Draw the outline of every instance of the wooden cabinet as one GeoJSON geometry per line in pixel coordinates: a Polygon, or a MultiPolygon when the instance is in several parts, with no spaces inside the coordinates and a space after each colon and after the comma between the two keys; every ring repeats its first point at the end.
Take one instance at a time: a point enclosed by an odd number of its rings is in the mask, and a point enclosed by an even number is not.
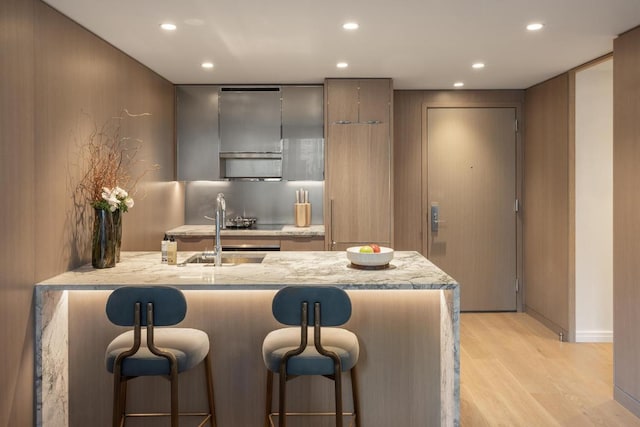
{"type": "MultiPolygon", "coordinates": [[[[284,251],[321,251],[325,249],[325,239],[323,235],[315,236],[308,236],[285,235],[281,236],[262,236],[258,237],[248,236],[222,236],[222,240],[223,250],[241,250],[250,246],[266,249],[278,249],[284,251]]],[[[178,242],[178,251],[214,251],[215,239],[211,236],[204,237],[200,236],[178,236],[174,239],[178,242]]]]}
{"type": "Polygon", "coordinates": [[[376,122],[389,123],[390,119],[390,104],[392,96],[392,84],[390,79],[328,79],[326,83],[327,105],[327,123],[340,123],[344,124],[363,123],[371,124],[376,122]]]}
{"type": "Polygon", "coordinates": [[[392,171],[391,108],[392,88],[390,79],[350,80],[328,79],[326,83],[327,103],[327,152],[325,170],[326,177],[325,210],[326,242],[329,250],[341,250],[349,246],[373,242],[390,247],[393,241],[392,171]],[[357,111],[357,121],[350,120],[355,117],[357,111]]]}
{"type": "MultiPolygon", "coordinates": [[[[227,236],[221,235],[221,242],[224,250],[238,250],[247,249],[247,247],[255,247],[265,249],[272,249],[279,250],[281,243],[280,236],[243,237],[237,236],[227,236]]],[[[203,236],[178,236],[174,239],[178,242],[178,251],[213,251],[215,247],[215,238],[212,236],[201,237],[203,236]]]]}
{"type": "Polygon", "coordinates": [[[324,244],[325,241],[324,236],[290,236],[286,237],[281,237],[281,251],[323,251],[325,247],[324,244]]]}

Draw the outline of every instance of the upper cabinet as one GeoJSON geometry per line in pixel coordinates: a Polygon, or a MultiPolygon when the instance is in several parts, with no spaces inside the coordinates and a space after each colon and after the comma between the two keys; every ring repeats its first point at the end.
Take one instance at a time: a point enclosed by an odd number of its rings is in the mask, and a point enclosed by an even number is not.
{"type": "Polygon", "coordinates": [[[327,117],[328,123],[346,124],[351,123],[388,123],[390,118],[390,106],[392,87],[391,79],[327,79],[327,117]]]}
{"type": "Polygon", "coordinates": [[[324,180],[324,94],[322,85],[294,86],[247,86],[235,87],[198,85],[176,87],[177,143],[177,178],[182,181],[243,179],[258,180],[324,180]]]}
{"type": "Polygon", "coordinates": [[[283,153],[283,179],[290,181],[295,180],[316,180],[320,181],[324,179],[324,95],[322,86],[284,86],[282,90],[282,131],[283,153]]]}
{"type": "Polygon", "coordinates": [[[220,146],[219,135],[218,107],[219,97],[219,86],[176,86],[176,100],[177,122],[176,132],[177,144],[177,172],[178,180],[184,181],[205,180],[218,180],[220,176],[218,159],[220,146]]]}

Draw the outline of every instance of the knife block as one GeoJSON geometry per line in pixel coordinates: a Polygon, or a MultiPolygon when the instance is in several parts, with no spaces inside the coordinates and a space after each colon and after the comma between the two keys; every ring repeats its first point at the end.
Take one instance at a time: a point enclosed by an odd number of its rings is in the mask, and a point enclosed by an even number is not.
{"type": "Polygon", "coordinates": [[[308,227],[311,223],[311,203],[294,203],[294,223],[296,227],[308,227]]]}

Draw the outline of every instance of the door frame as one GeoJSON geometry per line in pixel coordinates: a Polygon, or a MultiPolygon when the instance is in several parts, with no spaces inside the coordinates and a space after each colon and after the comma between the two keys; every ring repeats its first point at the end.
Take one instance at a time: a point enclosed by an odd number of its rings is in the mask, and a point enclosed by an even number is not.
{"type": "Polygon", "coordinates": [[[522,313],[524,304],[523,262],[522,203],[523,159],[522,138],[524,126],[523,119],[523,102],[507,102],[499,100],[499,95],[496,100],[491,100],[491,94],[487,93],[482,100],[458,99],[452,98],[444,101],[423,101],[421,114],[422,138],[422,181],[421,185],[422,189],[421,195],[422,201],[422,253],[428,258],[428,238],[427,227],[429,226],[430,214],[428,202],[428,110],[435,108],[514,108],[518,125],[516,133],[516,197],[519,201],[519,210],[516,216],[516,275],[519,283],[516,295],[516,310],[522,313]]]}

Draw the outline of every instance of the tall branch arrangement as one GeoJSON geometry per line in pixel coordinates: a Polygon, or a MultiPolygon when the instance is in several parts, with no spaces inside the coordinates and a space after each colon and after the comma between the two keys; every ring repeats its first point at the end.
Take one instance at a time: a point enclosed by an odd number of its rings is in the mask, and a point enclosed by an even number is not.
{"type": "Polygon", "coordinates": [[[150,113],[132,114],[125,109],[121,116],[113,117],[108,120],[99,128],[95,125],[93,130],[82,150],[85,163],[85,169],[78,185],[78,189],[94,208],[115,210],[120,209],[126,212],[128,208],[133,206],[133,200],[123,188],[128,188],[130,193],[134,194],[141,178],[151,171],[160,168],[157,164],[151,165],[134,177],[132,171],[134,166],[145,161],[137,158],[143,142],[141,139],[133,138],[122,135],[122,124],[125,119],[146,116],[150,113]]]}

